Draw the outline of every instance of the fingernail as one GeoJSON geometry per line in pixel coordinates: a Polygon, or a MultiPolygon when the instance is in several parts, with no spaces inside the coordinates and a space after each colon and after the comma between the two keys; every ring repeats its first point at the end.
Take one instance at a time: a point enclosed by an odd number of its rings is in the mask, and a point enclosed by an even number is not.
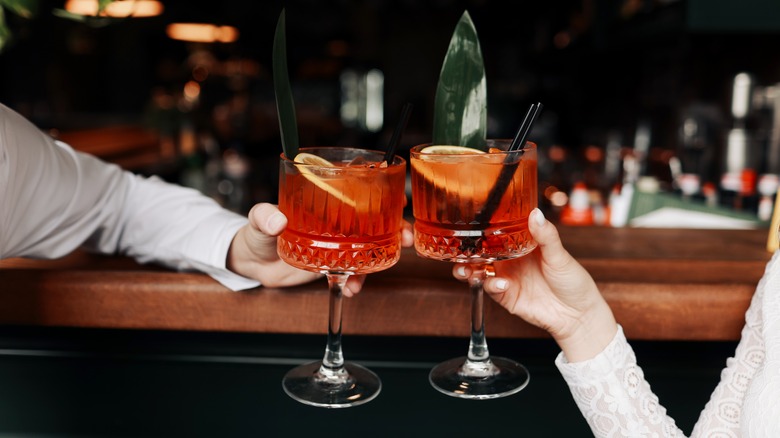
{"type": "Polygon", "coordinates": [[[507,280],[503,279],[496,279],[494,283],[495,288],[502,291],[506,290],[508,286],[508,284],[507,280]]]}
{"type": "Polygon", "coordinates": [[[458,276],[463,277],[467,276],[466,275],[466,267],[461,265],[456,268],[456,272],[458,276]]]}
{"type": "Polygon", "coordinates": [[[546,224],[546,220],[543,213],[542,212],[539,208],[536,208],[532,211],[533,219],[538,226],[542,227],[546,224]]]}
{"type": "Polygon", "coordinates": [[[277,230],[284,227],[286,224],[286,217],[280,212],[276,212],[268,219],[267,223],[268,227],[272,230],[277,230]]]}

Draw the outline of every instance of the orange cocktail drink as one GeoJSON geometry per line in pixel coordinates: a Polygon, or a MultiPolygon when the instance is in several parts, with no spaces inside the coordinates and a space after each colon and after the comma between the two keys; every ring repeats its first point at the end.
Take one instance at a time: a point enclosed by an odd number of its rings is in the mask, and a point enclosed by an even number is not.
{"type": "Polygon", "coordinates": [[[537,205],[537,155],[535,143],[527,142],[525,147],[511,152],[505,152],[510,140],[488,140],[489,153],[463,147],[420,145],[411,149],[412,189],[416,251],[422,256],[438,260],[465,263],[485,263],[523,256],[537,247],[528,230],[528,216],[537,205]]]}
{"type": "Polygon", "coordinates": [[[348,148],[320,147],[301,149],[295,163],[282,155],[280,171],[279,208],[288,218],[287,228],[278,240],[278,253],[284,261],[298,268],[323,273],[330,272],[364,274],[387,269],[396,263],[400,256],[402,217],[405,200],[405,161],[397,156],[389,166],[383,162],[383,152],[348,148]]]}

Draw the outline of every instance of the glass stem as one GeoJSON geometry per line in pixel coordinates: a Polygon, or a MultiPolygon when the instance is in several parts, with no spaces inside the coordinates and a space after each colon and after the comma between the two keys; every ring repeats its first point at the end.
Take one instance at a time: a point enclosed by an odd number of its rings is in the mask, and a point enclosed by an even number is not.
{"type": "Polygon", "coordinates": [[[472,265],[472,274],[469,280],[469,284],[472,297],[471,324],[471,328],[470,343],[468,353],[468,361],[486,363],[489,359],[489,354],[484,327],[484,298],[483,287],[486,276],[485,264],[472,265]]]}
{"type": "Polygon", "coordinates": [[[327,379],[336,379],[346,376],[346,371],[344,367],[344,362],[341,339],[342,335],[342,292],[349,275],[340,273],[330,274],[330,272],[327,276],[329,287],[329,314],[327,344],[325,352],[320,369],[320,373],[327,379]]]}

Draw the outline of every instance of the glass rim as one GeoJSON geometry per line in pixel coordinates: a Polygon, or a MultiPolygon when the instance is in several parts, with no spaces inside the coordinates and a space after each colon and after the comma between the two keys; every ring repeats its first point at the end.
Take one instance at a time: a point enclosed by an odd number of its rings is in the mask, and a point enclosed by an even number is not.
{"type": "MultiPolygon", "coordinates": [[[[493,152],[490,154],[506,155],[517,154],[537,149],[538,145],[534,141],[526,140],[524,147],[511,151],[501,151],[493,152]]],[[[433,142],[429,142],[416,145],[410,148],[410,154],[413,156],[422,155],[421,151],[424,147],[439,145],[433,142]]],[[[488,145],[492,142],[510,143],[514,140],[510,138],[495,138],[495,139],[486,139],[486,145],[488,145]]],[[[465,154],[449,153],[438,153],[434,155],[442,157],[461,156],[465,154]]],[[[443,146],[454,146],[456,145],[440,145],[443,146]]],[[[469,147],[467,146],[456,146],[458,147],[469,147]]],[[[481,149],[474,149],[482,151],[481,149]]]]}
{"type": "MultiPolygon", "coordinates": [[[[308,147],[299,148],[299,152],[304,152],[316,149],[327,149],[337,151],[344,151],[346,150],[363,152],[380,155],[383,158],[386,152],[378,150],[343,146],[314,146],[308,147]]],[[[283,163],[289,163],[298,166],[317,167],[315,168],[325,167],[314,164],[300,163],[295,161],[286,156],[284,152],[281,152],[279,156],[283,163]]],[[[380,169],[388,169],[406,165],[406,160],[397,154],[393,158],[393,162],[388,164],[388,166],[380,169]]],[[[363,169],[359,167],[355,167],[355,169],[363,169]]],[[[337,167],[342,169],[347,167],[337,167]]]]}

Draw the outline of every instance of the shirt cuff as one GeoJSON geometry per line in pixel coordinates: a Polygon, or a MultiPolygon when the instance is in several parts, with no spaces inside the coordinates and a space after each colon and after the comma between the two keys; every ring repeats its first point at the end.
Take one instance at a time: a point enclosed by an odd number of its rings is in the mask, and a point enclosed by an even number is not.
{"type": "Polygon", "coordinates": [[[239,275],[227,269],[226,264],[229,248],[239,229],[247,223],[247,218],[229,212],[225,212],[212,218],[202,226],[213,229],[218,229],[211,246],[209,250],[201,253],[208,254],[208,259],[204,262],[206,263],[196,267],[226,287],[234,291],[244,290],[254,288],[262,285],[259,281],[239,275]]]}

